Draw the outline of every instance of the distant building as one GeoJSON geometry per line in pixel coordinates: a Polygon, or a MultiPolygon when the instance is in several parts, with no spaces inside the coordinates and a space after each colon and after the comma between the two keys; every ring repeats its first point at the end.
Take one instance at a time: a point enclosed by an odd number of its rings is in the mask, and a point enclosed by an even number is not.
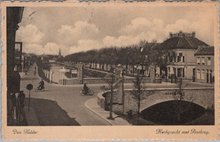
{"type": "Polygon", "coordinates": [[[59,51],[57,55],[41,55],[41,61],[45,63],[49,63],[47,62],[54,63],[58,61],[58,60],[63,58],[62,53],[61,55],[61,51],[59,48],[59,51]]]}
{"type": "Polygon", "coordinates": [[[196,81],[198,82],[209,83],[213,83],[214,81],[214,47],[199,47],[195,54],[196,60],[196,81]]]}
{"type": "Polygon", "coordinates": [[[61,49],[59,49],[58,58],[62,58],[61,49]]]}
{"type": "Polygon", "coordinates": [[[168,58],[167,73],[167,77],[170,78],[173,76],[174,76],[178,78],[188,79],[192,80],[191,79],[195,80],[195,73],[196,63],[196,59],[194,55],[197,50],[200,46],[208,46],[207,44],[200,40],[196,38],[195,33],[196,32],[189,33],[185,33],[181,31],[177,33],[170,33],[170,37],[162,43],[159,46],[164,50],[168,50],[168,58]]]}

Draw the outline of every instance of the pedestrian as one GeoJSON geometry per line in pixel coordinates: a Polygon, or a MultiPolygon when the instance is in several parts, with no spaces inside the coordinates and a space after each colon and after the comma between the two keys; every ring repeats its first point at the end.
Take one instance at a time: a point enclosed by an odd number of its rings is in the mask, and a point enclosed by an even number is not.
{"type": "Polygon", "coordinates": [[[16,66],[15,65],[14,70],[12,73],[12,77],[11,75],[10,82],[9,81],[11,88],[10,92],[15,93],[19,93],[20,91],[20,75],[18,71],[18,67],[16,66]]]}
{"type": "Polygon", "coordinates": [[[16,101],[16,97],[15,93],[11,93],[11,97],[10,95],[12,107],[11,108],[12,120],[16,120],[16,104],[17,106],[16,101]]]}
{"type": "Polygon", "coordinates": [[[24,120],[24,115],[25,117],[24,113],[25,99],[25,95],[23,91],[21,90],[18,96],[19,106],[19,110],[20,114],[19,112],[19,118],[20,122],[24,120]]]}

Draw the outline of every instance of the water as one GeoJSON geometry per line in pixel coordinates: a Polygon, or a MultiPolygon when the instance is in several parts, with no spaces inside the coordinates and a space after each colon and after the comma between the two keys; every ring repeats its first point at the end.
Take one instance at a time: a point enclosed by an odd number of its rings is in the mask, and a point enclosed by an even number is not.
{"type": "Polygon", "coordinates": [[[214,113],[208,112],[207,111],[207,110],[200,106],[196,104],[189,102],[184,101],[180,101],[174,100],[176,101],[169,101],[160,103],[152,106],[142,111],[142,118],[146,120],[146,121],[150,121],[154,123],[154,124],[163,125],[171,125],[190,124],[213,124],[214,122],[214,113]]]}

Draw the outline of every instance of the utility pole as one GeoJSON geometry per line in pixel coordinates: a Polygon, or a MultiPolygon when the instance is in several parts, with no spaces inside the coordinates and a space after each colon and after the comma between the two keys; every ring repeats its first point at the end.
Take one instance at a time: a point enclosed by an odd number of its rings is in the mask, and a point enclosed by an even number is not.
{"type": "Polygon", "coordinates": [[[109,119],[113,119],[112,110],[113,112],[113,85],[111,83],[111,90],[110,103],[110,110],[109,119]]]}

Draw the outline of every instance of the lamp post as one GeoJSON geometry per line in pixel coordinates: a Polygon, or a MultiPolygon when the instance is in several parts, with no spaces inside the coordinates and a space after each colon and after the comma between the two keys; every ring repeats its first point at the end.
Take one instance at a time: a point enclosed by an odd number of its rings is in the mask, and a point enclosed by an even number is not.
{"type": "Polygon", "coordinates": [[[122,75],[121,73],[122,77],[122,98],[123,110],[123,114],[125,114],[125,99],[124,86],[124,68],[122,71],[122,75]]]}
{"type": "Polygon", "coordinates": [[[141,65],[141,71],[142,71],[141,73],[144,77],[144,63],[145,57],[143,51],[144,51],[144,47],[140,47],[141,57],[141,63],[140,61],[141,65]]]}
{"type": "Polygon", "coordinates": [[[29,92],[28,103],[28,113],[30,110],[30,91],[33,89],[33,85],[32,84],[28,84],[26,87],[26,88],[29,92]]]}
{"type": "Polygon", "coordinates": [[[114,95],[113,97],[114,93],[113,95],[114,90],[115,76],[114,71],[112,70],[110,75],[107,79],[106,77],[106,80],[110,88],[110,98],[109,107],[110,105],[109,110],[109,117],[107,117],[107,119],[114,120],[113,115],[113,103],[114,95]]]}

